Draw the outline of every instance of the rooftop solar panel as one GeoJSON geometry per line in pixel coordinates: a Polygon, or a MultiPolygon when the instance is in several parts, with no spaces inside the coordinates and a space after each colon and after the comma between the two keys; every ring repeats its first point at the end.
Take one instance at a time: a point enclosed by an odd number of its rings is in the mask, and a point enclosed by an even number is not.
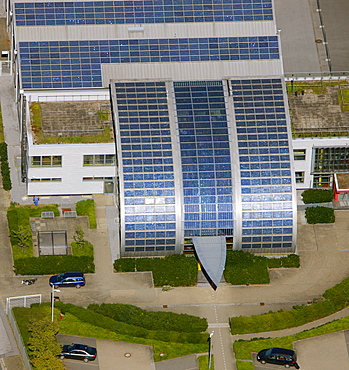
{"type": "Polygon", "coordinates": [[[231,163],[226,111],[223,86],[221,81],[201,81],[197,82],[175,82],[174,85],[182,167],[184,215],[184,237],[199,236],[233,235],[233,193],[231,163]]]}
{"type": "Polygon", "coordinates": [[[121,173],[124,186],[124,193],[121,198],[124,203],[122,206],[125,212],[124,228],[125,232],[125,252],[175,251],[176,242],[175,188],[174,181],[173,157],[165,82],[138,82],[119,82],[115,83],[118,120],[121,145],[122,167],[121,173]]]}
{"type": "Polygon", "coordinates": [[[62,41],[19,42],[19,53],[23,88],[28,89],[98,87],[102,87],[101,64],[111,63],[115,64],[124,63],[164,63],[168,62],[217,61],[268,60],[279,59],[279,50],[277,36],[257,36],[253,37],[223,37],[199,38],[149,39],[113,40],[62,41]]]}
{"type": "Polygon", "coordinates": [[[287,130],[286,116],[281,79],[256,79],[234,80],[230,81],[235,113],[241,178],[242,208],[242,248],[273,248],[292,247],[293,224],[292,193],[292,186],[289,141],[287,130]]]}
{"type": "Polygon", "coordinates": [[[272,6],[272,0],[232,0],[228,2],[224,0],[204,0],[199,2],[190,0],[179,0],[175,2],[167,0],[144,1],[115,1],[61,2],[15,3],[15,17],[17,26],[39,26],[62,25],[87,25],[110,24],[135,24],[201,22],[267,21],[273,19],[272,6]]]}

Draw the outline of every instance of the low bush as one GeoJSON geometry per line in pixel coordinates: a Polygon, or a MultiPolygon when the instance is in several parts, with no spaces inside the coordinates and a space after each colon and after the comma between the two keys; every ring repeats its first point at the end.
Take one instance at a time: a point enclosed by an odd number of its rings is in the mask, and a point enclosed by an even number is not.
{"type": "Polygon", "coordinates": [[[150,330],[123,322],[117,321],[109,317],[92,310],[70,304],[65,304],[61,302],[57,302],[56,307],[59,307],[63,313],[69,312],[71,314],[75,316],[82,321],[120,334],[143,338],[159,340],[167,342],[184,343],[205,343],[208,337],[208,333],[183,333],[174,331],[160,330],[150,330]]]}
{"type": "Polygon", "coordinates": [[[183,255],[176,254],[162,258],[157,257],[155,258],[122,258],[114,261],[114,267],[117,272],[152,271],[155,286],[171,285],[172,286],[192,286],[196,284],[197,280],[197,262],[195,257],[187,257],[183,255]]]}
{"type": "Polygon", "coordinates": [[[267,257],[256,256],[252,254],[241,251],[227,251],[226,262],[224,273],[224,277],[227,282],[234,285],[238,285],[261,284],[268,284],[270,281],[269,275],[267,267],[267,257]]]}
{"type": "Polygon", "coordinates": [[[326,291],[323,295],[324,300],[308,305],[294,306],[294,308],[286,311],[272,312],[260,315],[251,316],[247,317],[243,316],[235,317],[230,318],[230,325],[232,334],[259,333],[259,332],[279,330],[299,326],[304,324],[330,315],[348,306],[349,306],[349,277],[340,283],[326,291]]]}
{"type": "Polygon", "coordinates": [[[77,271],[87,273],[92,273],[95,271],[95,267],[93,257],[85,256],[77,256],[68,255],[64,256],[46,256],[23,258],[19,258],[14,261],[14,270],[16,274],[21,275],[42,275],[57,274],[62,273],[68,271],[77,271]]]}
{"type": "Polygon", "coordinates": [[[94,255],[94,249],[93,245],[89,242],[88,241],[84,241],[84,245],[83,246],[77,245],[77,243],[76,242],[72,242],[72,255],[77,257],[82,256],[88,256],[93,257],[94,255]]]}
{"type": "Polygon", "coordinates": [[[96,215],[94,205],[94,200],[92,199],[86,199],[88,200],[83,200],[76,203],[76,211],[78,216],[88,216],[89,220],[90,228],[93,229],[97,227],[96,215]]]}
{"type": "Polygon", "coordinates": [[[332,202],[334,197],[334,194],[332,189],[306,189],[302,194],[302,199],[305,204],[317,203],[332,202]]]}
{"type": "Polygon", "coordinates": [[[100,305],[96,304],[91,304],[87,308],[115,320],[138,326],[150,330],[164,330],[182,332],[187,332],[191,333],[196,332],[200,333],[206,330],[208,325],[206,319],[184,314],[179,314],[171,312],[163,312],[161,311],[157,312],[145,310],[133,305],[125,304],[103,304],[100,305]]]}
{"type": "Polygon", "coordinates": [[[305,212],[305,216],[308,224],[327,223],[334,223],[335,221],[334,209],[326,207],[317,206],[315,207],[308,207],[305,212]]]}

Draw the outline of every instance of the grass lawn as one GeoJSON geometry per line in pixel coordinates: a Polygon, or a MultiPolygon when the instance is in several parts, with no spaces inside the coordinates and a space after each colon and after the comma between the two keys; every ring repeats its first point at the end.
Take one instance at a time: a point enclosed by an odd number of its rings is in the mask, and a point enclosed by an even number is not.
{"type": "MultiPolygon", "coordinates": [[[[315,328],[292,335],[278,338],[258,338],[247,341],[241,340],[234,342],[233,347],[235,354],[237,360],[252,360],[252,352],[258,352],[263,349],[271,347],[278,347],[290,349],[293,349],[293,342],[299,340],[305,339],[342,330],[349,328],[349,317],[344,317],[346,318],[339,319],[315,328]]],[[[236,361],[239,362],[238,370],[249,370],[249,367],[239,367],[244,366],[242,361],[236,361]]]]}
{"type": "Polygon", "coordinates": [[[83,336],[101,339],[113,340],[147,345],[152,345],[154,349],[154,360],[159,361],[184,356],[195,353],[200,353],[207,352],[207,344],[178,343],[164,342],[159,341],[133,337],[125,335],[121,335],[110,331],[81,321],[73,315],[66,313],[60,323],[59,333],[62,334],[83,336]],[[160,352],[164,354],[164,356],[160,356],[160,352]]]}

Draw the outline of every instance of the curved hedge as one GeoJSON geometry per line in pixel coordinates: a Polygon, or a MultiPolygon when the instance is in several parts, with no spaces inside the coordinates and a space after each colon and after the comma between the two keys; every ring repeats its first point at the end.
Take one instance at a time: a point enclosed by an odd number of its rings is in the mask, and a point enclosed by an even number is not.
{"type": "Polygon", "coordinates": [[[80,320],[89,324],[113,331],[115,333],[148,339],[154,339],[166,342],[185,343],[205,343],[208,338],[208,333],[183,333],[174,331],[160,330],[150,330],[137,326],[114,320],[111,318],[92,310],[70,304],[65,304],[61,302],[57,302],[56,307],[59,307],[62,313],[68,312],[75,316],[80,320]]]}
{"type": "Polygon", "coordinates": [[[256,315],[247,317],[243,316],[235,317],[230,318],[231,333],[236,334],[257,333],[269,331],[280,330],[293,327],[296,327],[332,314],[348,306],[349,306],[349,277],[340,283],[326,291],[323,295],[324,300],[308,305],[294,306],[293,309],[285,311],[271,312],[260,315],[256,315]]]}
{"type": "Polygon", "coordinates": [[[123,322],[144,328],[150,330],[163,330],[192,333],[195,332],[204,332],[208,326],[206,318],[201,318],[185,314],[179,314],[171,312],[167,312],[159,311],[157,312],[145,310],[133,305],[125,304],[106,304],[104,303],[100,305],[96,304],[92,304],[87,307],[89,309],[118,321],[123,322]]]}

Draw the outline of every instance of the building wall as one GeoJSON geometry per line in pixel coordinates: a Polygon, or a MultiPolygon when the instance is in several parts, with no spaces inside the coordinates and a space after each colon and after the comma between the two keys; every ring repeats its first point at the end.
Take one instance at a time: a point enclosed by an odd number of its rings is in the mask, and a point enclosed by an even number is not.
{"type": "Polygon", "coordinates": [[[304,189],[313,188],[312,162],[313,164],[313,148],[338,147],[344,147],[349,145],[349,138],[347,137],[339,138],[298,138],[292,140],[292,144],[293,150],[302,149],[306,150],[306,160],[294,160],[294,172],[304,172],[304,183],[296,183],[296,189],[304,189]]]}

